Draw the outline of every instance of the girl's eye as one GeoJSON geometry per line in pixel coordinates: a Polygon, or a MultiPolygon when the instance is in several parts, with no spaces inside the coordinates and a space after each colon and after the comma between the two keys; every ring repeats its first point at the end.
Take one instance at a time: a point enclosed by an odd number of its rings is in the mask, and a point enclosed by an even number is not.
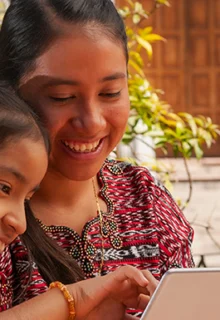
{"type": "Polygon", "coordinates": [[[9,187],[9,186],[4,184],[0,184],[0,191],[4,192],[4,193],[9,195],[11,191],[11,187],[9,187]]]}
{"type": "Polygon", "coordinates": [[[118,97],[120,95],[121,91],[117,91],[119,92],[109,93],[100,93],[99,96],[110,98],[118,97]]]}

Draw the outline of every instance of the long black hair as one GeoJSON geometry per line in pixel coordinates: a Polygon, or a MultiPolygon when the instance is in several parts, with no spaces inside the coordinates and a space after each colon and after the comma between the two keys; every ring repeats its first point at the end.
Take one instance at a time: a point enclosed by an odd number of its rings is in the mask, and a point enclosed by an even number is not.
{"type": "MultiPolygon", "coordinates": [[[[5,15],[0,33],[0,79],[5,79],[19,94],[19,85],[23,77],[35,68],[36,59],[46,51],[53,42],[67,32],[70,33],[73,28],[77,30],[85,28],[88,31],[99,34],[104,34],[115,42],[119,43],[124,51],[126,60],[128,60],[127,41],[126,33],[123,21],[117,11],[111,0],[12,0],[10,5],[5,15]]],[[[82,273],[77,269],[76,262],[70,257],[51,239],[45,234],[34,217],[29,207],[27,209],[27,230],[24,235],[23,238],[41,272],[43,277],[48,283],[55,280],[59,280],[65,283],[73,282],[83,277],[82,273]]]]}
{"type": "Polygon", "coordinates": [[[124,23],[111,0],[27,0],[12,0],[3,20],[0,35],[0,76],[14,86],[18,86],[22,77],[34,68],[36,59],[59,37],[67,31],[71,33],[71,27],[78,29],[84,28],[91,29],[93,33],[104,33],[114,41],[121,44],[125,54],[126,60],[128,60],[127,39],[124,23]]]}

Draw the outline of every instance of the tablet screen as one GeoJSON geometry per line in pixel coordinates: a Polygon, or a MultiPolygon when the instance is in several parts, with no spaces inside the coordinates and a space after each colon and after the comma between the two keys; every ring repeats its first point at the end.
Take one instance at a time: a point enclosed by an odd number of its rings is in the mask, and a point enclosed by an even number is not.
{"type": "Polygon", "coordinates": [[[146,309],[141,318],[141,320],[220,320],[220,268],[193,268],[191,269],[171,269],[163,276],[146,309]]]}

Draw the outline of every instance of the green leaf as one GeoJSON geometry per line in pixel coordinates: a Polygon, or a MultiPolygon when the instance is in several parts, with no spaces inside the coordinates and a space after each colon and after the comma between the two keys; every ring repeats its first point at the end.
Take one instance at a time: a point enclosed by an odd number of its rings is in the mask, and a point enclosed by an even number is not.
{"type": "Polygon", "coordinates": [[[123,138],[122,141],[124,144],[128,144],[134,139],[132,138],[123,138]]]}
{"type": "Polygon", "coordinates": [[[164,41],[165,43],[166,39],[161,36],[157,34],[148,34],[143,36],[142,36],[145,41],[148,41],[152,43],[156,41],[164,41]]]}
{"type": "Polygon", "coordinates": [[[159,4],[165,5],[169,7],[170,5],[170,3],[166,0],[157,0],[155,1],[159,4]]]}
{"type": "Polygon", "coordinates": [[[152,58],[153,51],[152,48],[151,44],[147,41],[142,38],[138,35],[136,35],[136,39],[139,44],[146,50],[150,59],[152,58]]]}
{"type": "Polygon", "coordinates": [[[193,117],[193,116],[187,113],[178,113],[178,115],[183,116],[181,117],[185,118],[191,129],[194,137],[195,136],[197,135],[197,127],[196,122],[193,117]]]}
{"type": "Polygon", "coordinates": [[[177,121],[176,126],[176,132],[179,137],[182,133],[183,133],[185,128],[184,127],[183,123],[179,121],[177,121]]]}
{"type": "Polygon", "coordinates": [[[144,11],[143,8],[142,4],[138,2],[135,2],[134,4],[134,8],[135,12],[143,13],[142,12],[144,11]]]}
{"type": "Polygon", "coordinates": [[[128,4],[129,4],[132,9],[134,8],[134,4],[132,0],[126,0],[128,4]]]}
{"type": "Polygon", "coordinates": [[[187,142],[183,142],[182,145],[183,152],[185,156],[186,158],[187,156],[187,158],[191,156],[192,146],[187,142]]]}
{"type": "Polygon", "coordinates": [[[132,51],[129,53],[129,57],[131,61],[132,60],[137,64],[138,64],[139,67],[143,68],[144,64],[143,60],[140,54],[134,51],[132,51]]]}
{"type": "Polygon", "coordinates": [[[134,61],[130,59],[129,61],[129,65],[135,69],[138,73],[139,74],[144,77],[144,73],[141,67],[134,61]]]}
{"type": "Polygon", "coordinates": [[[203,152],[201,148],[198,143],[197,141],[194,145],[194,149],[197,160],[198,159],[202,158],[203,154],[203,152]]]}
{"type": "Polygon", "coordinates": [[[134,14],[132,18],[132,20],[134,24],[138,24],[140,22],[141,18],[142,17],[138,14],[134,14]]]}
{"type": "Polygon", "coordinates": [[[153,28],[150,26],[147,27],[142,29],[139,29],[138,31],[140,35],[146,35],[152,33],[153,28]]]}

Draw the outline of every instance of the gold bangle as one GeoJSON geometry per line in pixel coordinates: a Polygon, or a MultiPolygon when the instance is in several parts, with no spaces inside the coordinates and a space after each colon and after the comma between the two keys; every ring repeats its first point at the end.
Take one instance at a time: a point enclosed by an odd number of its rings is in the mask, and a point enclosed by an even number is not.
{"type": "Polygon", "coordinates": [[[65,299],[68,303],[69,307],[69,316],[68,320],[74,320],[76,316],[75,307],[75,302],[73,297],[70,293],[65,285],[58,281],[57,281],[50,283],[49,289],[56,288],[57,288],[62,292],[65,299]]]}

